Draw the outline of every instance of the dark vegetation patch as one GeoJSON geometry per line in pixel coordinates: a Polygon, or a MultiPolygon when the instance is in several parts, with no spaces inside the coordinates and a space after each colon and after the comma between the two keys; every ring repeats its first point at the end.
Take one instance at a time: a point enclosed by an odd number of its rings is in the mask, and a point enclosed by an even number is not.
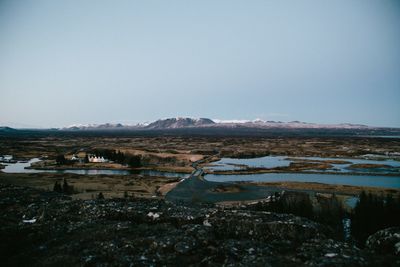
{"type": "Polygon", "coordinates": [[[390,194],[385,197],[374,195],[370,193],[369,194],[362,192],[359,197],[359,200],[352,214],[352,234],[361,246],[370,235],[381,229],[396,226],[400,226],[400,197],[394,198],[390,194]]]}
{"type": "Polygon", "coordinates": [[[223,193],[227,193],[240,192],[246,190],[243,187],[237,184],[222,184],[217,186],[211,190],[212,192],[223,193]]]}

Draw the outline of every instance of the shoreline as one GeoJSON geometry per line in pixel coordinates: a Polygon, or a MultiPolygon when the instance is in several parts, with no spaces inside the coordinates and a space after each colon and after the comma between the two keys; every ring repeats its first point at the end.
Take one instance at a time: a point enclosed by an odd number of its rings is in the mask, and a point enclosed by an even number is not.
{"type": "Polygon", "coordinates": [[[260,186],[270,186],[275,187],[286,188],[292,190],[306,190],[330,193],[339,193],[345,195],[357,195],[363,191],[370,192],[376,194],[395,194],[400,196],[400,189],[379,187],[369,186],[359,186],[336,184],[330,184],[314,182],[307,182],[287,181],[282,182],[235,182],[240,185],[242,184],[247,185],[245,184],[260,186]]]}
{"type": "Polygon", "coordinates": [[[267,169],[260,169],[262,170],[250,171],[246,171],[248,170],[242,171],[238,170],[234,171],[217,171],[211,172],[207,170],[205,170],[205,174],[222,175],[251,175],[258,174],[273,173],[280,174],[284,173],[293,174],[318,174],[337,175],[341,175],[362,176],[368,175],[371,176],[382,176],[395,177],[400,178],[400,172],[399,174],[389,173],[370,173],[342,172],[334,172],[312,171],[314,172],[308,171],[283,171],[267,169]]]}
{"type": "Polygon", "coordinates": [[[136,171],[143,171],[147,170],[152,171],[166,172],[177,173],[181,173],[190,174],[191,170],[188,169],[192,167],[161,167],[153,168],[149,167],[133,168],[126,167],[126,168],[104,167],[85,167],[82,166],[78,167],[27,167],[24,169],[33,170],[38,170],[43,171],[41,170],[57,171],[78,170],[105,170],[126,171],[130,171],[134,173],[136,171]]]}
{"type": "MultiPolygon", "coordinates": [[[[354,172],[334,172],[312,171],[284,171],[268,169],[256,169],[258,170],[250,171],[246,170],[214,171],[204,170],[204,174],[221,175],[250,175],[270,173],[282,174],[286,173],[291,174],[316,174],[339,175],[364,176],[366,175],[371,176],[378,176],[395,177],[400,178],[400,174],[392,173],[372,173],[368,172],[364,173],[354,172]]],[[[104,170],[127,171],[144,171],[146,170],[153,171],[190,174],[192,172],[191,167],[150,167],[133,168],[125,167],[127,168],[104,167],[27,167],[24,169],[33,170],[65,171],[68,170],[104,170]]]]}

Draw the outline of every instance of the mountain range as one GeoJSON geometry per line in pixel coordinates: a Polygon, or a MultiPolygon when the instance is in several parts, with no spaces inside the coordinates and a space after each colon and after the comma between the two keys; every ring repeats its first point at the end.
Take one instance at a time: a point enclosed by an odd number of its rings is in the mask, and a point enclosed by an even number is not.
{"type": "MultiPolygon", "coordinates": [[[[77,124],[66,127],[58,128],[53,128],[50,130],[61,131],[96,131],[119,130],[131,130],[138,131],[143,130],[147,131],[156,130],[169,130],[173,129],[202,130],[209,129],[213,130],[236,129],[249,130],[287,129],[320,129],[333,130],[337,129],[350,130],[363,130],[386,129],[399,129],[392,127],[376,127],[359,124],[342,123],[340,124],[321,124],[296,121],[287,122],[277,121],[268,121],[259,119],[251,120],[223,120],[203,118],[176,117],[178,118],[167,118],[148,123],[130,124],[113,123],[95,124],[77,124]]],[[[17,130],[11,127],[0,125],[0,132],[17,130]]],[[[42,128],[40,129],[47,130],[42,128]]]]}
{"type": "Polygon", "coordinates": [[[207,118],[198,118],[179,117],[175,118],[170,118],[162,119],[149,123],[130,125],[124,125],[119,123],[115,124],[108,123],[104,124],[74,125],[60,129],[63,130],[71,131],[78,130],[125,130],[123,129],[132,130],[158,130],[171,129],[194,128],[254,128],[258,129],[279,128],[306,129],[362,129],[375,128],[364,125],[344,123],[342,124],[323,124],[309,123],[297,121],[286,122],[276,121],[267,121],[259,119],[253,120],[231,120],[227,121],[221,120],[214,120],[207,118]]]}
{"type": "Polygon", "coordinates": [[[264,136],[268,135],[291,136],[378,136],[396,137],[400,135],[400,128],[390,127],[376,127],[358,124],[343,123],[339,124],[324,124],[310,123],[298,121],[285,122],[279,121],[268,121],[259,119],[251,120],[223,120],[204,118],[176,117],[178,118],[168,118],[162,119],[152,122],[136,124],[109,123],[101,124],[89,124],[85,125],[79,124],[72,125],[67,127],[46,129],[42,128],[21,128],[17,129],[5,126],[0,126],[0,135],[16,135],[20,134],[24,135],[45,134],[65,134],[69,133],[74,134],[110,134],[114,135],[139,134],[149,135],[156,134],[210,135],[237,136],[264,136]]]}

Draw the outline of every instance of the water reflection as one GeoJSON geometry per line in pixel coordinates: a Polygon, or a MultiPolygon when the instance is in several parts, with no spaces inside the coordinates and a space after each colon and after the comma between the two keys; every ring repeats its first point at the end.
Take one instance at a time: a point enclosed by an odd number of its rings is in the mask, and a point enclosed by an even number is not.
{"type": "Polygon", "coordinates": [[[55,170],[48,170],[26,169],[26,168],[31,166],[31,164],[41,160],[37,158],[34,158],[26,162],[20,161],[16,163],[8,163],[2,171],[6,173],[68,173],[84,175],[124,175],[139,174],[149,176],[158,176],[171,177],[184,178],[189,175],[184,173],[179,173],[165,172],[153,170],[126,170],[104,169],[77,169],[55,170]]]}
{"type": "Polygon", "coordinates": [[[297,161],[301,162],[302,161],[317,163],[327,161],[343,161],[343,163],[328,163],[333,167],[325,169],[311,169],[306,171],[330,172],[357,173],[379,173],[383,174],[396,173],[400,173],[400,161],[389,159],[382,160],[366,159],[342,158],[333,158],[311,157],[297,157],[275,156],[267,156],[263,157],[245,159],[229,158],[222,158],[221,160],[214,162],[209,166],[205,168],[214,171],[223,171],[238,170],[246,168],[266,168],[287,167],[292,163],[297,161]],[[365,168],[349,168],[354,164],[369,164],[386,165],[389,167],[365,168]]]}
{"type": "Polygon", "coordinates": [[[331,174],[318,174],[296,173],[263,173],[261,174],[239,175],[223,175],[207,174],[205,177],[206,180],[219,182],[238,181],[274,182],[282,182],[286,181],[303,182],[314,182],[328,184],[338,184],[356,186],[382,187],[387,188],[400,188],[400,177],[384,176],[362,175],[331,174]]]}

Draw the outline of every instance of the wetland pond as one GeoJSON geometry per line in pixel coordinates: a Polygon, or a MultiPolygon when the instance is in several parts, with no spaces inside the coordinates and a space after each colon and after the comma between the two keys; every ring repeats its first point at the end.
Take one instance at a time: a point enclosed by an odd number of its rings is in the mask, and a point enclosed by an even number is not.
{"type": "Polygon", "coordinates": [[[400,176],[388,176],[362,175],[331,174],[321,174],[299,173],[263,173],[259,174],[235,175],[226,175],[206,174],[205,179],[209,181],[222,182],[254,181],[255,182],[282,182],[286,181],[301,182],[312,182],[328,184],[335,184],[355,186],[381,187],[386,188],[393,188],[400,189],[400,176]]]}
{"type": "Polygon", "coordinates": [[[400,175],[400,162],[392,159],[383,159],[379,160],[375,159],[341,158],[302,157],[272,156],[264,156],[266,157],[240,159],[236,158],[223,158],[204,168],[211,171],[226,171],[239,170],[249,168],[268,168],[266,169],[281,167],[289,167],[291,163],[297,163],[301,162],[318,164],[322,163],[326,163],[330,165],[330,167],[325,169],[309,169],[306,171],[330,172],[368,174],[391,174],[395,173],[400,175]],[[368,168],[363,168],[359,165],[372,165],[368,168]],[[371,166],[376,164],[376,167],[371,166]]]}
{"type": "Polygon", "coordinates": [[[184,173],[165,172],[153,170],[138,170],[138,171],[111,169],[75,169],[53,170],[27,169],[33,163],[41,161],[37,158],[34,158],[25,162],[21,161],[14,163],[8,164],[7,162],[5,167],[2,171],[6,173],[68,173],[84,175],[125,175],[138,174],[152,176],[158,176],[171,177],[184,178],[188,176],[188,174],[184,173]]]}
{"type": "Polygon", "coordinates": [[[259,182],[282,182],[286,181],[301,182],[314,182],[328,184],[336,184],[356,186],[362,186],[392,188],[400,189],[400,162],[392,159],[377,160],[375,159],[341,158],[301,157],[272,156],[265,156],[267,157],[238,159],[234,158],[224,158],[211,164],[205,168],[211,171],[227,171],[251,168],[265,168],[288,167],[292,163],[296,162],[321,163],[327,162],[332,167],[325,169],[309,169],[308,172],[330,172],[329,174],[319,173],[271,173],[249,174],[206,174],[205,179],[209,181],[224,182],[250,181],[259,182]],[[356,168],[350,166],[357,166],[362,164],[367,164],[381,166],[376,168],[356,168]],[[378,174],[398,174],[398,176],[384,176],[378,174]],[[333,171],[338,174],[332,174],[333,171]]]}

